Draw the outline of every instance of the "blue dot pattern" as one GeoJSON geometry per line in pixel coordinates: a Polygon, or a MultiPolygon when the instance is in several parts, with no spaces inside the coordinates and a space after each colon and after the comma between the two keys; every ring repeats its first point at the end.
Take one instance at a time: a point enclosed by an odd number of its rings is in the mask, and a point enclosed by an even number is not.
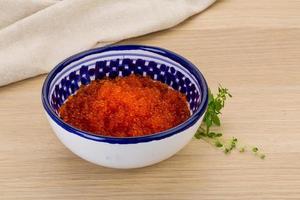
{"type": "Polygon", "coordinates": [[[80,69],[74,71],[66,72],[67,75],[62,78],[60,82],[54,86],[54,90],[51,96],[51,105],[57,114],[59,108],[69,96],[73,94],[79,89],[80,85],[85,85],[89,84],[93,80],[98,79],[102,79],[106,77],[113,78],[120,76],[121,77],[129,76],[131,74],[136,74],[144,76],[148,76],[155,80],[165,83],[170,86],[174,89],[183,93],[187,96],[187,98],[191,112],[194,113],[198,108],[201,102],[200,101],[201,97],[198,91],[195,86],[190,80],[190,79],[183,74],[172,66],[167,66],[164,64],[160,64],[153,61],[149,61],[141,59],[134,59],[127,58],[123,59],[109,60],[98,61],[93,65],[88,66],[84,65],[81,66],[80,69]]]}

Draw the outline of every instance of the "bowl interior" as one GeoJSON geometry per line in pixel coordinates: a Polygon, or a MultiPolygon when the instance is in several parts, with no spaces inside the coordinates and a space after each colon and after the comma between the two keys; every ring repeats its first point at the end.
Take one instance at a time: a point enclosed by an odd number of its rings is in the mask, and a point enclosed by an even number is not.
{"type": "Polygon", "coordinates": [[[81,53],[65,60],[50,72],[44,84],[43,91],[43,100],[45,106],[45,101],[49,106],[51,111],[59,118],[58,111],[61,106],[71,94],[75,94],[81,85],[87,85],[93,80],[107,77],[111,78],[128,76],[131,74],[136,74],[144,76],[148,76],[155,80],[165,83],[174,89],[183,93],[187,96],[190,111],[192,116],[199,111],[200,106],[204,107],[203,101],[207,101],[207,86],[205,81],[200,72],[189,62],[183,58],[169,51],[157,48],[142,46],[118,46],[114,47],[100,48],[81,53]]]}

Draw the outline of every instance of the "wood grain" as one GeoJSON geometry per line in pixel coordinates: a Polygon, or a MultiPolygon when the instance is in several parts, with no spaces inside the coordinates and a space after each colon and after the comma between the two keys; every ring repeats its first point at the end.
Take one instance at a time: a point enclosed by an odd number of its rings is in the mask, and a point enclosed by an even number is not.
{"type": "Polygon", "coordinates": [[[41,87],[45,75],[0,88],[0,199],[120,199],[124,200],[143,199],[203,199],[207,200],[216,199],[224,200],[241,199],[300,199],[300,51],[300,0],[262,0],[258,1],[236,0],[224,0],[218,2],[208,10],[172,29],[121,42],[127,44],[131,43],[161,46],[183,55],[197,65],[202,71],[213,90],[220,83],[229,88],[234,96],[226,106],[224,113],[222,130],[226,137],[236,136],[244,143],[257,145],[265,151],[267,158],[263,161],[248,154],[233,153],[227,156],[203,142],[194,140],[174,157],[151,167],[133,170],[114,170],[97,166],[82,160],[74,155],[63,146],[53,134],[43,113],[40,98],[41,87]]]}

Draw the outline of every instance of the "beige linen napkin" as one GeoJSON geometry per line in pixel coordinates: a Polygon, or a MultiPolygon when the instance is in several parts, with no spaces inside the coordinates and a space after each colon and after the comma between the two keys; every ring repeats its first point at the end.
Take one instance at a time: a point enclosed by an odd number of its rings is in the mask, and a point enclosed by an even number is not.
{"type": "Polygon", "coordinates": [[[189,17],[203,10],[213,3],[216,0],[65,0],[61,1],[55,0],[0,0],[0,86],[30,77],[49,72],[56,64],[72,54],[97,46],[101,46],[117,42],[124,39],[141,35],[168,28],[177,24],[189,17]]]}

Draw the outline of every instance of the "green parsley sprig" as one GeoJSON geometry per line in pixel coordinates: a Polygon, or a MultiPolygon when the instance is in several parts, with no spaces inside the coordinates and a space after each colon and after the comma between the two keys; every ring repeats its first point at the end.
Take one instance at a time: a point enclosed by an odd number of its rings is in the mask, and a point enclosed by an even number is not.
{"type": "MultiPolygon", "coordinates": [[[[220,119],[221,111],[224,107],[227,99],[232,97],[227,88],[224,88],[219,84],[217,96],[212,94],[211,90],[209,90],[208,98],[208,105],[207,110],[204,116],[203,121],[196,133],[194,138],[202,139],[208,143],[222,150],[225,154],[229,154],[233,149],[238,149],[240,153],[246,152],[249,147],[245,146],[239,147],[238,139],[234,137],[228,140],[224,139],[223,134],[219,132],[213,131],[212,130],[213,127],[217,127],[221,126],[221,121],[220,119]]],[[[265,154],[261,153],[257,147],[250,147],[253,154],[263,159],[265,158],[265,154]]]]}

